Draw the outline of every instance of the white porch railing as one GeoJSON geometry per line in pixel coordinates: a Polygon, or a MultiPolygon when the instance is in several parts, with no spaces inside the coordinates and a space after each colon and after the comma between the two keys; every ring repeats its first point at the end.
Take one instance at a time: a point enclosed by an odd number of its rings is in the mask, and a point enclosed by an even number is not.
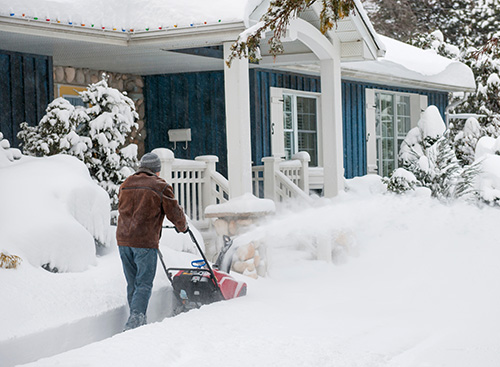
{"type": "Polygon", "coordinates": [[[196,157],[195,160],[176,159],[172,151],[164,148],[159,148],[152,151],[159,156],[162,163],[162,168],[160,173],[160,177],[164,178],[173,188],[176,198],[188,217],[195,221],[204,221],[204,209],[210,205],[226,202],[229,198],[229,187],[227,179],[216,171],[216,165],[219,157],[210,155],[196,157]]]}
{"type": "Polygon", "coordinates": [[[278,203],[290,199],[301,199],[308,202],[312,199],[309,196],[309,164],[310,158],[308,154],[304,152],[300,152],[292,157],[292,160],[284,161],[280,158],[274,157],[266,157],[262,159],[264,166],[255,166],[252,168],[253,174],[253,185],[254,195],[258,197],[271,199],[278,203]]]}
{"type": "MultiPolygon", "coordinates": [[[[159,176],[166,180],[173,188],[176,198],[188,217],[195,221],[205,221],[204,212],[207,206],[214,204],[220,204],[229,200],[229,185],[228,180],[216,171],[217,156],[208,155],[196,157],[195,160],[176,159],[172,151],[164,148],[159,148],[152,151],[160,157],[163,165],[159,176]]],[[[309,189],[321,189],[323,185],[322,168],[309,168],[310,157],[307,153],[301,152],[292,157],[289,161],[274,157],[266,157],[262,159],[264,165],[252,167],[252,180],[253,194],[258,197],[270,199],[276,202],[282,202],[288,199],[298,199],[308,202],[312,201],[309,195],[309,189]]]]}

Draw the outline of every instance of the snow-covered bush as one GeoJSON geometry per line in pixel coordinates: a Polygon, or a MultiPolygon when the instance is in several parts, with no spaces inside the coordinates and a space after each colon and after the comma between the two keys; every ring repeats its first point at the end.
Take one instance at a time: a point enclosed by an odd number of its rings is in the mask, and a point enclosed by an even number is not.
{"type": "Polygon", "coordinates": [[[20,159],[22,155],[20,151],[19,150],[15,148],[11,148],[10,143],[7,139],[4,139],[4,135],[0,132],[0,167],[3,165],[20,159]]]}
{"type": "Polygon", "coordinates": [[[82,100],[90,107],[75,107],[63,98],[58,98],[49,104],[45,115],[37,126],[32,127],[23,122],[18,137],[22,140],[22,144],[25,154],[37,156],[48,156],[62,153],[75,156],[86,163],[92,177],[108,192],[113,207],[117,207],[117,193],[120,185],[133,171],[137,164],[137,144],[127,144],[127,137],[133,129],[137,127],[136,121],[138,117],[133,101],[118,90],[108,86],[105,78],[99,82],[88,86],[86,91],[80,93],[82,100]]]}
{"type": "Polygon", "coordinates": [[[394,193],[400,194],[404,193],[408,191],[414,190],[417,185],[417,180],[414,174],[410,172],[403,168],[397,168],[392,174],[390,178],[383,178],[383,182],[387,185],[387,190],[394,193]]]}
{"type": "Polygon", "coordinates": [[[454,147],[457,157],[462,165],[469,165],[473,163],[475,159],[475,150],[477,143],[479,139],[484,133],[477,119],[472,117],[467,119],[462,130],[457,133],[454,138],[454,147]]]}
{"type": "Polygon", "coordinates": [[[118,90],[108,86],[107,81],[104,79],[97,83],[90,85],[87,90],[80,93],[83,101],[92,105],[86,111],[89,121],[80,125],[77,130],[78,135],[88,136],[92,143],[91,147],[85,155],[85,162],[91,174],[97,181],[111,196],[113,208],[117,205],[118,200],[117,195],[119,186],[133,171],[133,167],[137,166],[137,145],[133,144],[126,145],[126,138],[137,125],[138,115],[133,101],[118,90]]]}
{"type": "Polygon", "coordinates": [[[21,129],[18,134],[24,153],[38,157],[47,156],[63,153],[75,155],[81,158],[83,154],[91,145],[90,140],[79,136],[75,133],[75,129],[78,124],[86,122],[88,118],[82,107],[75,108],[70,102],[63,98],[59,97],[52,101],[46,108],[46,114],[41,120],[37,126],[30,126],[25,122],[20,124],[21,129]]]}
{"type": "Polygon", "coordinates": [[[6,158],[7,150],[0,148],[0,243],[4,254],[14,254],[36,267],[42,266],[47,269],[63,271],[83,271],[96,261],[96,241],[105,246],[114,245],[114,237],[110,228],[109,196],[90,176],[88,170],[82,162],[74,157],[62,154],[39,158],[22,156],[16,161],[11,161],[6,158]]]}
{"type": "Polygon", "coordinates": [[[478,169],[476,165],[462,167],[457,158],[444,123],[439,112],[435,106],[429,106],[422,115],[417,127],[413,128],[407,135],[401,147],[399,159],[402,167],[414,174],[417,181],[417,185],[429,188],[433,196],[441,199],[467,196],[472,193],[473,181],[478,169]]]}
{"type": "Polygon", "coordinates": [[[477,194],[481,200],[491,205],[500,205],[500,137],[495,139],[490,137],[485,136],[478,140],[476,151],[476,164],[480,165],[481,169],[475,181],[475,189],[477,190],[477,194]]]}

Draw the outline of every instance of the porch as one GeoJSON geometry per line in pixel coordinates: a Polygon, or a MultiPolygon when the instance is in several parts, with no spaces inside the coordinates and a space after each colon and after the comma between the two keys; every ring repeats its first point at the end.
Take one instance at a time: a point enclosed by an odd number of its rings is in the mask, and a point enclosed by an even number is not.
{"type": "MultiPolygon", "coordinates": [[[[209,225],[208,220],[205,215],[205,211],[208,206],[227,202],[230,198],[230,187],[228,179],[215,170],[219,159],[216,155],[199,156],[192,160],[175,158],[174,154],[171,150],[164,148],[158,148],[153,150],[160,158],[162,162],[162,169],[159,176],[172,185],[176,198],[188,217],[202,229],[209,225]]],[[[324,186],[323,169],[319,167],[309,167],[310,158],[308,153],[301,152],[294,155],[290,161],[275,157],[266,157],[262,159],[262,165],[252,165],[252,193],[256,198],[269,199],[277,203],[284,203],[290,200],[297,200],[308,204],[313,200],[310,196],[311,189],[320,194],[324,186]]]]}

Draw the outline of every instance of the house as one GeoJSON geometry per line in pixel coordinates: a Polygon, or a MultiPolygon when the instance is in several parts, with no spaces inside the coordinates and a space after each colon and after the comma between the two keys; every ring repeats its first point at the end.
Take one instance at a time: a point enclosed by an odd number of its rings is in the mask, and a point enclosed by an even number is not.
{"type": "Polygon", "coordinates": [[[45,107],[54,97],[64,96],[78,103],[77,90],[99,79],[103,70],[111,75],[111,85],[126,91],[135,102],[140,115],[139,130],[133,138],[143,152],[164,146],[174,151],[176,157],[188,159],[209,154],[219,157],[218,171],[229,179],[229,197],[236,197],[252,192],[252,166],[261,165],[264,157],[291,158],[300,151],[309,153],[311,172],[317,172],[316,187],[327,197],[335,196],[343,187],[344,179],[371,173],[388,174],[397,166],[397,152],[401,141],[427,105],[436,105],[445,117],[449,92],[466,92],[476,89],[472,72],[467,66],[377,35],[358,0],[355,11],[325,35],[319,32],[319,5],[315,4],[290,22],[284,45],[284,54],[274,58],[266,52],[265,39],[261,48],[263,59],[254,65],[246,59],[234,60],[230,69],[224,62],[239,34],[257,22],[268,7],[269,1],[257,0],[170,1],[164,0],[128,1],[124,7],[122,1],[57,3],[46,0],[26,0],[14,3],[0,0],[0,130],[15,146],[19,122],[37,123],[43,115],[45,107]]]}

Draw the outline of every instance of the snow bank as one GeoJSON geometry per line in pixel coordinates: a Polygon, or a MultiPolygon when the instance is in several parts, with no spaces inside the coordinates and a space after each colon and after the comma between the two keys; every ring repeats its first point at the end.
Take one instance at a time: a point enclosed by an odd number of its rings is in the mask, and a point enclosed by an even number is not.
{"type": "Polygon", "coordinates": [[[49,264],[51,269],[56,268],[60,271],[82,271],[95,262],[96,251],[94,238],[104,245],[111,245],[114,239],[110,232],[110,215],[109,196],[91,178],[85,165],[76,158],[64,154],[44,158],[22,157],[19,161],[0,166],[0,242],[3,249],[24,259],[34,266],[49,264]]]}

